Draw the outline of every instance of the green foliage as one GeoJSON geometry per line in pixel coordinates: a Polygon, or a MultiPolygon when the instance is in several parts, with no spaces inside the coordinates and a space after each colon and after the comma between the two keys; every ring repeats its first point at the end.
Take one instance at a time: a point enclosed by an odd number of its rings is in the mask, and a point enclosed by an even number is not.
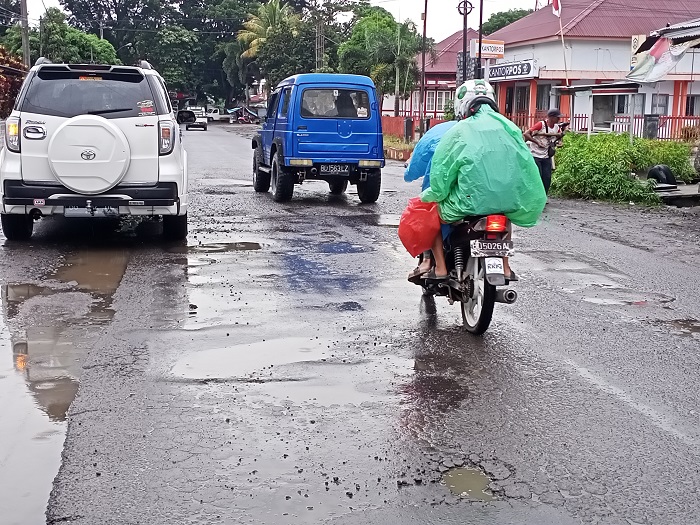
{"type": "Polygon", "coordinates": [[[19,0],[0,0],[0,37],[4,36],[8,29],[20,19],[19,14],[21,9],[19,0]]]}
{"type": "Polygon", "coordinates": [[[569,133],[564,138],[564,146],[558,150],[556,157],[556,169],[554,173],[551,190],[552,194],[566,197],[624,202],[634,202],[646,204],[658,204],[660,199],[653,189],[653,182],[641,182],[629,174],[638,170],[649,161],[644,146],[635,141],[635,145],[630,144],[629,135],[603,134],[594,135],[589,139],[584,135],[569,133]]]}
{"type": "Polygon", "coordinates": [[[261,71],[266,77],[272,86],[276,86],[280,81],[294,74],[313,72],[315,65],[315,28],[307,23],[296,22],[294,27],[291,27],[288,21],[283,21],[279,27],[268,32],[267,37],[258,49],[256,62],[261,71]]]}
{"type": "Polygon", "coordinates": [[[695,171],[690,161],[691,147],[688,143],[645,139],[636,139],[635,142],[639,142],[642,148],[646,153],[645,159],[647,168],[655,165],[662,164],[668,165],[676,178],[687,183],[691,181],[695,175],[695,171]]]}
{"type": "Polygon", "coordinates": [[[444,107],[444,120],[450,121],[455,119],[456,117],[454,107],[454,99],[450,99],[445,102],[444,107]]]}
{"type": "Polygon", "coordinates": [[[148,50],[144,56],[160,73],[169,87],[185,92],[196,92],[200,86],[201,78],[198,73],[204,62],[201,52],[201,45],[198,34],[178,25],[170,25],[161,29],[154,35],[146,35],[147,40],[137,39],[137,47],[144,47],[147,42],[148,50]]]}
{"type": "MultiPolygon", "coordinates": [[[[55,62],[76,63],[93,63],[114,64],[119,63],[114,47],[106,40],[101,40],[93,34],[85,33],[67,24],[65,14],[57,8],[48,8],[40,23],[40,29],[32,28],[30,32],[30,58],[32,63],[41,55],[55,62]]],[[[4,38],[4,45],[12,52],[21,56],[22,48],[21,30],[18,24],[9,29],[4,38]]]]}
{"type": "Polygon", "coordinates": [[[687,126],[682,128],[680,132],[681,140],[688,142],[695,142],[700,140],[700,126],[696,125],[697,126],[687,126]]]}
{"type": "Polygon", "coordinates": [[[246,47],[243,57],[251,59],[257,57],[260,47],[264,44],[270,33],[282,27],[294,27],[299,20],[290,6],[282,4],[280,0],[270,0],[266,3],[259,6],[256,14],[249,15],[248,20],[243,23],[243,27],[238,34],[238,38],[246,47]]]}
{"type": "Polygon", "coordinates": [[[531,9],[509,9],[511,10],[494,13],[483,25],[483,30],[484,34],[489,35],[510,24],[524,17],[533,12],[531,9]]]}

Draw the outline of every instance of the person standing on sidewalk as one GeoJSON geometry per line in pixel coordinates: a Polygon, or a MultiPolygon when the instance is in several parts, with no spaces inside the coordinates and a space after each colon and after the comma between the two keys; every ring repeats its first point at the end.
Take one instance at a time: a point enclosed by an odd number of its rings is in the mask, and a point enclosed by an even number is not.
{"type": "Polygon", "coordinates": [[[540,121],[523,133],[523,137],[528,144],[531,152],[538,167],[546,193],[548,193],[551,185],[553,166],[553,157],[556,150],[556,143],[564,136],[559,124],[562,114],[558,109],[550,109],[545,120],[540,121]]]}

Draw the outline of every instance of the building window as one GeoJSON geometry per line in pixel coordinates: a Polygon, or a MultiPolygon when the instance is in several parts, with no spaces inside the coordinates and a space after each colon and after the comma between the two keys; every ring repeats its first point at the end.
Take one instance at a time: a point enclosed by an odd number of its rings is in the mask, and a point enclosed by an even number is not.
{"type": "Polygon", "coordinates": [[[666,115],[668,114],[669,95],[665,94],[653,94],[651,102],[651,114],[666,115]]]}
{"type": "MultiPolygon", "coordinates": [[[[629,114],[629,95],[617,95],[616,114],[621,115],[625,115],[629,114]]],[[[645,94],[634,94],[634,115],[643,115],[645,106],[645,94]]]]}
{"type": "Polygon", "coordinates": [[[529,112],[529,87],[525,86],[517,87],[516,86],[515,95],[516,100],[515,105],[515,113],[525,112],[529,112]]]}
{"type": "Polygon", "coordinates": [[[687,97],[686,104],[686,116],[700,116],[700,95],[691,95],[687,97]]]}
{"type": "Polygon", "coordinates": [[[536,109],[539,111],[547,111],[550,107],[551,84],[543,84],[537,86],[537,92],[536,109]]]}
{"type": "Polygon", "coordinates": [[[440,112],[444,111],[445,97],[445,92],[441,91],[437,93],[437,111],[440,112]]]}
{"type": "Polygon", "coordinates": [[[435,98],[436,92],[434,91],[428,91],[426,94],[426,111],[435,111],[435,98]]]}

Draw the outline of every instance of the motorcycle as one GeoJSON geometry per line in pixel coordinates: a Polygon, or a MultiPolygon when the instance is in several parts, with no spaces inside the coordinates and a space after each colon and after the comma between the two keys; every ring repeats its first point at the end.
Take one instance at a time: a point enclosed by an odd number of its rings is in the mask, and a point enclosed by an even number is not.
{"type": "MultiPolygon", "coordinates": [[[[514,304],[518,296],[516,291],[508,287],[511,282],[504,273],[504,258],[513,256],[513,242],[509,240],[510,222],[504,215],[490,215],[477,217],[468,217],[452,225],[453,229],[444,242],[445,258],[448,270],[448,279],[439,281],[428,279],[423,276],[413,277],[410,281],[422,287],[425,296],[445,296],[450,304],[460,303],[464,326],[467,331],[477,335],[483,334],[488,328],[492,319],[495,303],[514,304]]],[[[422,262],[422,254],[418,261],[422,262]]]]}

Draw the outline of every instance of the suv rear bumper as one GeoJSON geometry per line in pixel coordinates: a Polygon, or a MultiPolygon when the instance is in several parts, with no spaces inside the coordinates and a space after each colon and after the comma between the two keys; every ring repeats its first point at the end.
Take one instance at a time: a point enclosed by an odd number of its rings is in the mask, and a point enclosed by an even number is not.
{"type": "Polygon", "coordinates": [[[120,215],[177,215],[182,214],[177,184],[173,182],[165,182],[149,187],[117,186],[108,192],[96,195],[86,195],[76,193],[63,186],[49,185],[28,185],[18,180],[5,180],[3,187],[3,195],[2,204],[6,213],[19,214],[29,214],[36,210],[42,215],[64,214],[66,208],[112,208],[120,215]]]}

